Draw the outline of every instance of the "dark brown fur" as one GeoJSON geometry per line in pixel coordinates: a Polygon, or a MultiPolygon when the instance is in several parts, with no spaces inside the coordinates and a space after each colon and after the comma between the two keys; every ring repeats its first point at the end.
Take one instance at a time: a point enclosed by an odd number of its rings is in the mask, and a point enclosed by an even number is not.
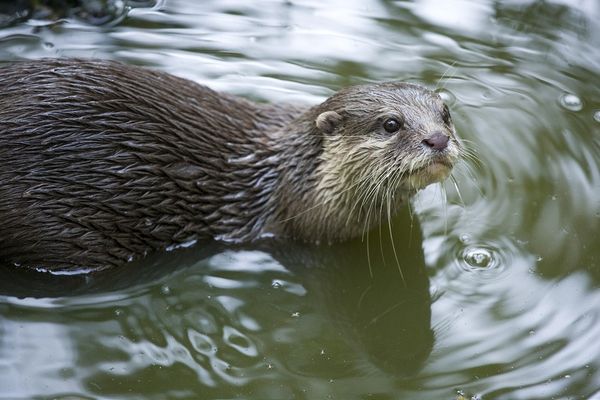
{"type": "MultiPolygon", "coordinates": [[[[315,125],[315,120],[325,109],[323,105],[305,109],[284,105],[263,105],[211,90],[195,83],[163,73],[107,61],[61,60],[40,60],[13,64],[0,69],[0,260],[13,264],[56,270],[84,268],[102,268],[118,265],[152,251],[202,238],[247,241],[266,233],[295,237],[304,240],[343,239],[356,234],[328,215],[336,212],[331,204],[322,208],[322,197],[314,193],[322,182],[324,135],[315,125]]],[[[343,100],[334,100],[342,119],[348,120],[353,110],[344,110],[343,100]]],[[[341,122],[333,120],[327,127],[333,129],[341,122]]]]}

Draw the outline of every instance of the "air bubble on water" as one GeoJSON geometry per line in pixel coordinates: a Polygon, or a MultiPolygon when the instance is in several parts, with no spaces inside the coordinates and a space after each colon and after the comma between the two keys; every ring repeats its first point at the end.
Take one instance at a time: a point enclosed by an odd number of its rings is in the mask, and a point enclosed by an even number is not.
{"type": "Polygon", "coordinates": [[[570,111],[575,111],[573,112],[579,111],[583,108],[583,104],[580,98],[575,95],[571,94],[563,94],[560,99],[560,104],[566,109],[570,111]]]}
{"type": "Polygon", "coordinates": [[[294,318],[296,318],[300,317],[300,312],[294,312],[290,315],[294,318]]]}
{"type": "Polygon", "coordinates": [[[461,234],[459,238],[462,243],[464,244],[468,244],[471,240],[471,238],[469,234],[461,234]]]}
{"type": "Polygon", "coordinates": [[[45,48],[50,49],[54,48],[54,44],[50,42],[46,42],[43,44],[45,48]]]}
{"type": "Polygon", "coordinates": [[[123,311],[123,310],[119,308],[114,310],[114,314],[117,318],[118,317],[122,316],[124,312],[123,311]]]}
{"type": "Polygon", "coordinates": [[[594,113],[593,117],[596,122],[600,123],[600,110],[599,110],[594,113]]]}
{"type": "Polygon", "coordinates": [[[163,295],[167,295],[171,294],[171,289],[168,285],[165,285],[161,286],[160,290],[163,295]]]}
{"type": "Polygon", "coordinates": [[[478,268],[486,268],[490,266],[493,259],[492,254],[489,250],[482,248],[474,248],[467,251],[464,256],[465,260],[470,266],[478,268]]]}

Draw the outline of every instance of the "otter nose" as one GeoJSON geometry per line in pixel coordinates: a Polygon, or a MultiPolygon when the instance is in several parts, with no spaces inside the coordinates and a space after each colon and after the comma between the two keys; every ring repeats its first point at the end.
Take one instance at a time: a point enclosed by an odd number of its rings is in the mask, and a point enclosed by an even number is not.
{"type": "Polygon", "coordinates": [[[436,132],[431,135],[422,141],[425,145],[435,150],[443,150],[448,146],[449,136],[445,135],[440,132],[436,132]]]}

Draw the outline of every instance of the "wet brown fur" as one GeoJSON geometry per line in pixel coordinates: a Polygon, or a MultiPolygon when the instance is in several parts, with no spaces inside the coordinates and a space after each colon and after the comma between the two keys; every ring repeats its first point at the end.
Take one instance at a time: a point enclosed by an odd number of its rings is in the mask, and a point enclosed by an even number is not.
{"type": "Polygon", "coordinates": [[[47,59],[13,64],[0,69],[0,261],[50,270],[99,269],[117,265],[150,252],[204,237],[247,242],[267,233],[309,241],[342,240],[358,235],[385,217],[379,210],[370,210],[392,200],[395,208],[409,193],[440,177],[431,177],[418,185],[410,184],[409,172],[430,164],[434,158],[420,142],[431,130],[443,130],[453,138],[447,154],[435,156],[451,165],[458,155],[452,125],[443,123],[440,97],[419,86],[399,83],[361,86],[343,90],[319,106],[309,107],[260,104],[222,93],[168,74],[108,61],[47,59]],[[403,135],[382,135],[381,119],[400,109],[407,124],[403,135]],[[333,117],[316,122],[324,111],[334,111],[333,117]],[[403,171],[386,174],[401,167],[403,171]]]}

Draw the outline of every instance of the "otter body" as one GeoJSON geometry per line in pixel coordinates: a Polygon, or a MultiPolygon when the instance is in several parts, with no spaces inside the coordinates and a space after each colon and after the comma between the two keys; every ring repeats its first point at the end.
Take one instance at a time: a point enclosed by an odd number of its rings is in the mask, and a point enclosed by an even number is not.
{"type": "Polygon", "coordinates": [[[408,195],[429,183],[446,178],[460,151],[448,111],[437,94],[417,85],[398,83],[358,86],[342,90],[320,105],[310,107],[258,104],[160,72],[109,61],[65,60],[26,61],[0,68],[0,258],[1,262],[49,270],[100,269],[119,265],[153,251],[199,239],[250,241],[267,234],[307,241],[338,241],[355,237],[391,215],[408,195]]]}

